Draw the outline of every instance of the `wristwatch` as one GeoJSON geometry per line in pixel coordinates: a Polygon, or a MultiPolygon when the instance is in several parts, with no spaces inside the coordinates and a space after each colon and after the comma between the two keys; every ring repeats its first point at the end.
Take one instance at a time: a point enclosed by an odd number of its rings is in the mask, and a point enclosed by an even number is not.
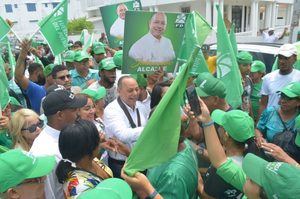
{"type": "Polygon", "coordinates": [[[155,198],[158,193],[155,189],[153,192],[154,193],[152,193],[146,197],[144,198],[147,199],[151,199],[155,198]]]}
{"type": "Polygon", "coordinates": [[[200,147],[196,150],[199,155],[203,155],[204,153],[204,148],[200,147]]]}

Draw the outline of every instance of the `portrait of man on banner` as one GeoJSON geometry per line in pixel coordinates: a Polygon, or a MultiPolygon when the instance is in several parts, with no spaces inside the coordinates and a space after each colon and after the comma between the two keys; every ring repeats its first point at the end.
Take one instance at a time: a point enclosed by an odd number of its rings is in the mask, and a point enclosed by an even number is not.
{"type": "Polygon", "coordinates": [[[167,26],[167,14],[160,12],[156,12],[158,13],[154,13],[149,22],[149,32],[134,43],[130,48],[129,53],[129,57],[140,63],[147,65],[156,65],[163,66],[170,65],[175,58],[175,52],[173,48],[172,41],[168,38],[164,36],[165,31],[167,26]]]}
{"type": "Polygon", "coordinates": [[[115,20],[110,29],[110,35],[117,38],[117,39],[122,40],[123,40],[124,34],[125,17],[125,13],[128,9],[126,5],[123,3],[122,3],[117,6],[116,12],[118,16],[119,17],[115,20]]]}

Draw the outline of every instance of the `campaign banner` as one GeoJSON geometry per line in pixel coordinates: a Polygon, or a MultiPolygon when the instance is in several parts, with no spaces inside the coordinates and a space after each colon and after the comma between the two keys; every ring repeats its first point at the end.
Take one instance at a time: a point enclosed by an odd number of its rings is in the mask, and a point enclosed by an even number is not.
{"type": "Polygon", "coordinates": [[[122,47],[123,43],[124,36],[125,16],[125,12],[129,10],[133,11],[134,10],[141,10],[141,4],[139,0],[134,0],[136,1],[131,1],[100,7],[100,11],[102,18],[105,30],[108,40],[110,47],[113,48],[122,47]]]}
{"type": "Polygon", "coordinates": [[[187,16],[187,14],[183,13],[148,12],[136,11],[126,11],[125,32],[123,54],[123,62],[122,73],[128,73],[132,74],[143,73],[152,73],[162,67],[167,72],[173,72],[175,67],[182,43],[185,30],[184,28],[187,16]]]}

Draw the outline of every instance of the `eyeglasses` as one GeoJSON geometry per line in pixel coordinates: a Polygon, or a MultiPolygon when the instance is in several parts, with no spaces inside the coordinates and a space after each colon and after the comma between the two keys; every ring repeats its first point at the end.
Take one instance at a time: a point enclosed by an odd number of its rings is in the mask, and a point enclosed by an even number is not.
{"type": "Polygon", "coordinates": [[[20,130],[25,131],[26,130],[30,132],[30,133],[34,133],[36,131],[37,127],[41,128],[45,125],[44,124],[43,120],[38,120],[40,121],[36,124],[34,124],[26,128],[23,128],[20,130]]]}
{"type": "Polygon", "coordinates": [[[69,74],[67,75],[58,77],[55,79],[59,79],[63,81],[66,79],[70,79],[71,77],[71,75],[69,74]]]}

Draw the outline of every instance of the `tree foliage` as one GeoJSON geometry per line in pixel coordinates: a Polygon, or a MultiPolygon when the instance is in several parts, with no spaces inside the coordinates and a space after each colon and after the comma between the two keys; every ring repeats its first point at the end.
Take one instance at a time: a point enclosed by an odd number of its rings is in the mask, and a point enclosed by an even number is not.
{"type": "Polygon", "coordinates": [[[86,17],[81,17],[83,18],[79,18],[71,20],[68,23],[68,33],[71,34],[80,34],[83,29],[87,29],[90,32],[92,32],[94,28],[94,24],[91,22],[86,20],[86,17]]]}

